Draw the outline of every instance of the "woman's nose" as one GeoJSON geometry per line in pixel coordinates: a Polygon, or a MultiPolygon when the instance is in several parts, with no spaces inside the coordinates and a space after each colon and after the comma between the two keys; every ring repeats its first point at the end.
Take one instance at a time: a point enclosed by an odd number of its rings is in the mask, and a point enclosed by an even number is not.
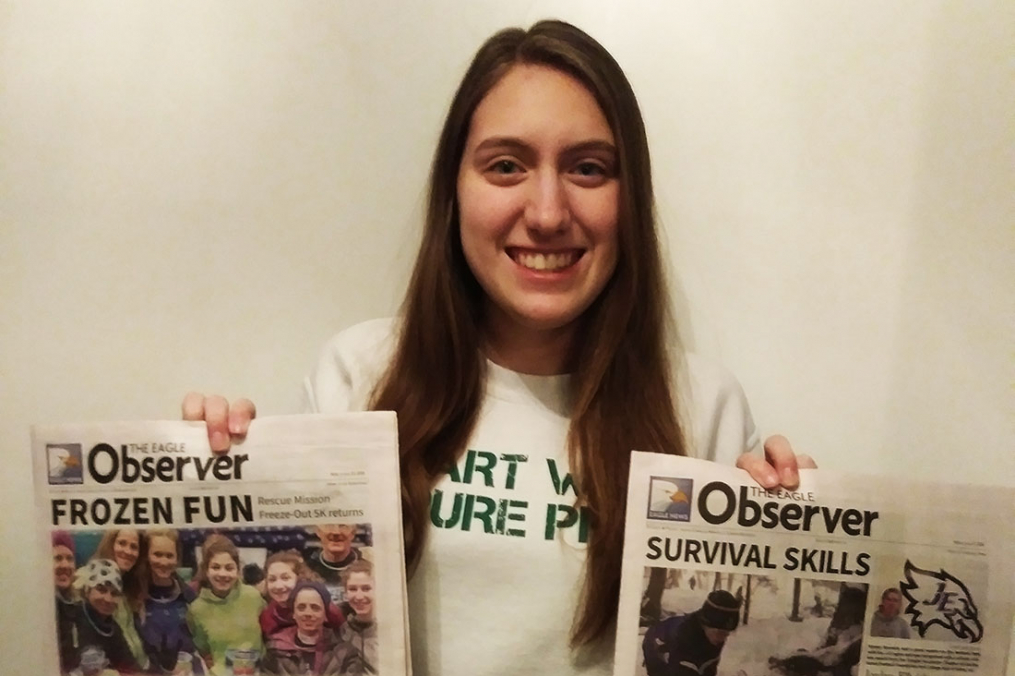
{"type": "Polygon", "coordinates": [[[525,214],[527,226],[531,229],[544,234],[551,234],[563,231],[570,225],[570,210],[567,193],[561,177],[556,170],[538,170],[530,183],[530,192],[525,214]]]}

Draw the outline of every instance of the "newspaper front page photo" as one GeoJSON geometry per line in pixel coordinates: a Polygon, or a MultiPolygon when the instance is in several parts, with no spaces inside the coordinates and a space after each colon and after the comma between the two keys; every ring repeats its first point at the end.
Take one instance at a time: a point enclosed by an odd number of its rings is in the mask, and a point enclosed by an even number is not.
{"type": "Polygon", "coordinates": [[[764,491],[740,471],[697,460],[635,452],[631,470],[615,672],[619,676],[921,676],[952,674],[1003,675],[1012,631],[1012,530],[1015,490],[936,485],[903,485],[896,481],[805,471],[797,491],[764,491]]]}
{"type": "Polygon", "coordinates": [[[216,456],[209,451],[204,425],[180,422],[36,427],[32,436],[43,561],[53,561],[41,571],[53,592],[51,633],[40,641],[46,673],[92,676],[128,673],[233,676],[273,675],[406,674],[407,652],[396,430],[393,414],[371,413],[336,416],[292,416],[255,420],[245,441],[226,455],[216,456]]]}

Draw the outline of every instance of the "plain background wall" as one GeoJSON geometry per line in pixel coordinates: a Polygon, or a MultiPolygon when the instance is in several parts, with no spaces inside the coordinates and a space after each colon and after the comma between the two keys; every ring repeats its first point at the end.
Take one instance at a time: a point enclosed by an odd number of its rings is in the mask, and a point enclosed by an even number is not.
{"type": "Polygon", "coordinates": [[[265,414],[296,411],[299,383],[328,335],[357,321],[395,312],[414,251],[429,159],[447,103],[475,47],[497,28],[550,16],[570,19],[599,38],[626,68],[642,103],[653,152],[659,211],[672,266],[676,310],[687,345],[724,362],[740,375],[763,433],[782,432],[827,468],[930,479],[1015,485],[1013,323],[1015,319],[1015,126],[1012,121],[1015,2],[899,2],[560,3],[186,2],[28,2],[0,4],[0,426],[3,526],[0,652],[10,673],[32,673],[37,618],[16,612],[49,590],[33,584],[26,549],[33,538],[28,426],[34,422],[176,418],[182,393],[192,389],[250,396],[265,414]]]}

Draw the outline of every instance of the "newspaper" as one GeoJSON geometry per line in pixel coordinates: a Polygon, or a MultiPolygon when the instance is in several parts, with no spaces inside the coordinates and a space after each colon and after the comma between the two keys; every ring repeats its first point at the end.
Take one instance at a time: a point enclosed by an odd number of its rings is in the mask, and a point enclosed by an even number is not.
{"type": "Polygon", "coordinates": [[[212,454],[203,422],[127,422],[33,427],[32,447],[39,532],[40,572],[56,598],[42,590],[38,610],[50,619],[40,645],[40,674],[211,674],[217,676],[263,674],[409,674],[409,667],[396,422],[393,413],[372,412],[327,416],[285,416],[253,420],[246,439],[224,455],[212,454]]]}
{"type": "Polygon", "coordinates": [[[1011,639],[1013,611],[1012,566],[1015,493],[1012,489],[906,483],[893,478],[845,476],[817,470],[803,470],[799,489],[765,491],[740,470],[694,459],[646,453],[632,454],[615,662],[616,676],[712,674],[719,676],[938,676],[946,674],[1003,675],[1011,639]]]}

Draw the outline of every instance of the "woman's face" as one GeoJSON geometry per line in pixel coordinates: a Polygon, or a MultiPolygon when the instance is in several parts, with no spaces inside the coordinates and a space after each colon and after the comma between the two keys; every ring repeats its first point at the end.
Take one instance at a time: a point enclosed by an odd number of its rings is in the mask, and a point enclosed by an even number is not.
{"type": "Polygon", "coordinates": [[[239,570],[237,564],[229,553],[222,552],[214,555],[209,559],[207,570],[207,579],[212,592],[219,596],[225,596],[230,592],[237,581],[239,576],[239,570]]]}
{"type": "Polygon", "coordinates": [[[295,597],[293,605],[293,616],[299,630],[306,634],[317,634],[320,630],[324,623],[326,610],[321,596],[314,589],[302,589],[295,597]]]}
{"type": "Polygon", "coordinates": [[[488,296],[488,328],[493,336],[501,332],[546,332],[571,326],[600,294],[616,268],[619,190],[617,149],[610,126],[591,93],[574,78],[545,66],[516,65],[490,90],[473,114],[457,181],[461,241],[468,265],[488,296]]]}
{"type": "Polygon", "coordinates": [[[113,544],[113,558],[117,564],[121,572],[125,573],[131,570],[137,562],[139,555],[139,533],[135,530],[120,530],[117,534],[113,544]]]}
{"type": "Polygon", "coordinates": [[[54,580],[56,588],[62,591],[68,590],[72,583],[75,571],[75,561],[73,552],[67,547],[62,545],[57,545],[52,548],[54,571],[54,580]]]}
{"type": "Polygon", "coordinates": [[[266,588],[269,598],[283,605],[287,605],[291,593],[297,582],[297,576],[291,565],[283,561],[277,561],[268,566],[265,579],[266,588]]]}
{"type": "Polygon", "coordinates": [[[357,572],[349,575],[345,586],[346,600],[350,605],[358,618],[366,620],[372,619],[373,615],[374,587],[373,577],[369,573],[357,572]]]}
{"type": "Polygon", "coordinates": [[[152,581],[158,585],[167,585],[171,583],[178,564],[177,556],[176,543],[168,537],[155,535],[149,539],[148,548],[148,559],[152,581]]]}
{"type": "Polygon", "coordinates": [[[111,584],[104,583],[88,589],[86,593],[86,599],[90,606],[98,613],[103,616],[111,616],[115,611],[121,595],[111,584]]]}

